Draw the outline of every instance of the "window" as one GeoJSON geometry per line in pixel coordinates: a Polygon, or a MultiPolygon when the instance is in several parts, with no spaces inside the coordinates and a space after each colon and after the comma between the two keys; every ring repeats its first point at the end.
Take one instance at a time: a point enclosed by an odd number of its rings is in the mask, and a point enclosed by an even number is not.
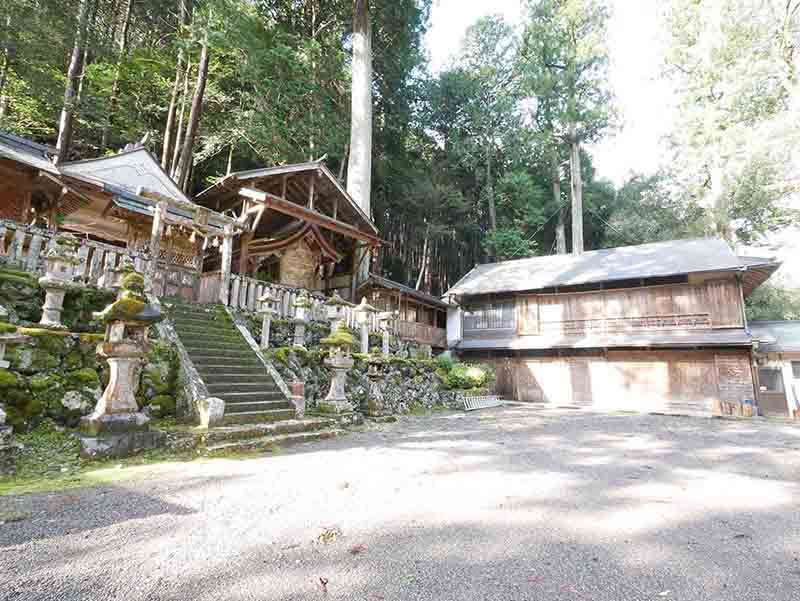
{"type": "Polygon", "coordinates": [[[791,363],[793,378],[796,379],[800,379],[800,361],[792,361],[791,363]]]}
{"type": "Polygon", "coordinates": [[[769,392],[780,393],[784,392],[782,373],[780,369],[774,368],[761,368],[758,370],[759,380],[759,387],[762,392],[769,392]]]}
{"type": "Polygon", "coordinates": [[[515,304],[512,300],[511,302],[496,302],[466,309],[464,313],[464,330],[470,330],[505,329],[515,329],[515,304]]]}

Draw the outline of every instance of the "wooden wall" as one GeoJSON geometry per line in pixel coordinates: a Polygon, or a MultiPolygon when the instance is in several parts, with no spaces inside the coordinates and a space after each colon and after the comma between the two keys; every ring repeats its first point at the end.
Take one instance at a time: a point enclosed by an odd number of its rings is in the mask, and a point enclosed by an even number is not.
{"type": "Polygon", "coordinates": [[[743,327],[742,305],[738,282],[734,278],[694,284],[677,284],[625,289],[572,293],[519,296],[517,304],[517,331],[518,335],[575,334],[665,329],[743,327]]]}
{"type": "Polygon", "coordinates": [[[659,351],[635,350],[610,351],[593,355],[486,360],[495,364],[498,374],[497,393],[520,401],[538,402],[556,406],[574,406],[605,410],[711,414],[718,399],[737,402],[753,398],[754,391],[748,351],[702,350],[663,350],[659,351]]]}

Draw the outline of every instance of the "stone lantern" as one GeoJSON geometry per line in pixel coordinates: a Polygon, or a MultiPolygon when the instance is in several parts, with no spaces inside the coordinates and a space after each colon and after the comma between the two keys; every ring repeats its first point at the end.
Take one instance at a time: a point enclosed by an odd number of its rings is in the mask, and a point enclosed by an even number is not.
{"type": "Polygon", "coordinates": [[[110,287],[117,291],[121,289],[124,276],[128,273],[135,271],[133,260],[128,255],[123,255],[119,265],[112,270],[113,276],[110,287]]]}
{"type": "Polygon", "coordinates": [[[351,349],[354,343],[354,338],[340,323],[336,330],[328,337],[321,340],[321,344],[327,347],[329,355],[323,362],[330,367],[332,371],[331,386],[328,394],[324,400],[319,403],[320,410],[329,413],[345,413],[353,411],[353,407],[346,396],[345,388],[347,371],[353,367],[354,361],[351,355],[351,349]]]}
{"type": "Polygon", "coordinates": [[[18,448],[14,440],[12,427],[5,424],[6,414],[1,403],[0,403],[0,476],[7,477],[15,475],[16,471],[16,459],[18,448]]]}
{"type": "Polygon", "coordinates": [[[356,307],[356,318],[360,331],[360,353],[365,354],[369,353],[369,329],[371,320],[373,315],[380,311],[367,303],[365,297],[362,297],[362,302],[356,307]]]}
{"type": "Polygon", "coordinates": [[[385,363],[385,359],[379,355],[372,355],[368,360],[368,369],[367,376],[369,380],[369,387],[364,409],[364,413],[370,417],[383,417],[391,414],[386,404],[383,393],[384,381],[383,367],[385,363]]]}
{"type": "Polygon", "coordinates": [[[81,263],[74,253],[79,243],[71,234],[60,234],[55,238],[55,247],[48,251],[45,258],[46,272],[44,276],[39,279],[39,283],[46,293],[40,325],[47,328],[58,329],[66,328],[60,322],[65,294],[68,290],[79,286],[74,280],[75,267],[81,263]]]}
{"type": "Polygon", "coordinates": [[[97,354],[106,358],[110,367],[109,381],[92,414],[81,419],[81,427],[84,433],[95,436],[102,435],[111,439],[109,455],[117,456],[129,454],[132,450],[156,447],[160,433],[149,431],[149,418],[139,411],[135,396],[137,368],[151,348],[147,335],[148,327],[162,320],[163,316],[157,308],[148,303],[144,295],[144,276],[130,269],[122,278],[121,289],[116,300],[101,312],[94,314],[94,318],[106,325],[104,341],[97,346],[97,354]]]}
{"type": "Polygon", "coordinates": [[[345,317],[345,309],[349,304],[335,292],[325,303],[326,311],[326,316],[330,322],[330,327],[331,333],[335,332],[338,328],[340,324],[345,317]]]}
{"type": "Polygon", "coordinates": [[[311,302],[306,291],[302,291],[296,298],[293,304],[295,311],[295,316],[294,320],[295,328],[293,347],[305,348],[305,336],[306,322],[310,314],[311,302]]]}
{"type": "Polygon", "coordinates": [[[272,295],[272,291],[268,288],[264,294],[258,298],[261,307],[259,312],[262,316],[262,321],[261,340],[260,349],[269,349],[269,343],[271,324],[272,319],[278,314],[277,307],[278,298],[272,295]]]}
{"type": "Polygon", "coordinates": [[[390,354],[390,332],[391,322],[399,316],[399,311],[388,311],[378,313],[379,325],[382,336],[382,355],[387,358],[390,354]]]}

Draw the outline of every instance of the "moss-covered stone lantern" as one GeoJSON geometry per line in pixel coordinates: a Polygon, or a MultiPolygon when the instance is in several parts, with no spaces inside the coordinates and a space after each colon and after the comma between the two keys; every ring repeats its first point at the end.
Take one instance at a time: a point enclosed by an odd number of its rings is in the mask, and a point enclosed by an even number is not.
{"type": "Polygon", "coordinates": [[[55,245],[47,253],[45,257],[46,274],[39,279],[39,283],[46,293],[40,325],[47,328],[56,329],[63,329],[66,327],[60,322],[64,298],[67,290],[81,286],[74,281],[75,269],[80,263],[75,253],[79,243],[71,234],[59,234],[55,239],[55,245]]]}
{"type": "Polygon", "coordinates": [[[375,353],[371,354],[368,360],[368,370],[367,375],[369,382],[369,388],[363,408],[363,412],[370,417],[383,417],[391,414],[391,411],[387,407],[383,393],[384,383],[384,367],[387,361],[375,349],[375,353]]]}
{"type": "Polygon", "coordinates": [[[388,357],[390,354],[390,336],[391,322],[395,320],[399,315],[399,311],[388,311],[378,313],[379,326],[382,336],[382,353],[384,357],[388,357]]]}
{"type": "Polygon", "coordinates": [[[330,336],[322,339],[320,343],[328,348],[328,356],[323,362],[332,369],[332,375],[329,393],[324,400],[319,402],[319,409],[324,412],[331,413],[344,413],[353,411],[353,407],[347,398],[345,388],[347,371],[353,367],[354,363],[351,352],[354,341],[353,335],[345,328],[340,323],[336,330],[332,332],[330,336]]]}
{"type": "Polygon", "coordinates": [[[115,438],[111,444],[116,450],[109,454],[124,455],[141,448],[152,448],[154,441],[145,435],[149,430],[149,418],[139,411],[135,396],[136,384],[136,370],[151,348],[147,333],[148,327],[164,319],[159,309],[149,303],[144,295],[144,276],[130,268],[123,276],[117,299],[102,311],[94,314],[95,319],[105,324],[106,329],[104,341],[97,346],[97,354],[106,358],[110,367],[109,381],[92,414],[80,420],[83,433],[94,435],[108,435],[115,438]]]}

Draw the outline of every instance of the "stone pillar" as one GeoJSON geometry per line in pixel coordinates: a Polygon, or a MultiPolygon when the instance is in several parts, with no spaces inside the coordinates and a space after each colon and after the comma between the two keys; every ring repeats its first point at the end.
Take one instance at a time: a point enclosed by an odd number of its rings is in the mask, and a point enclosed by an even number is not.
{"type": "Polygon", "coordinates": [[[231,268],[233,249],[233,224],[228,224],[224,227],[221,251],[221,271],[219,295],[219,302],[225,306],[229,306],[229,294],[231,275],[231,268]]]}
{"type": "Polygon", "coordinates": [[[385,357],[389,357],[390,353],[390,321],[396,316],[396,312],[383,312],[378,315],[380,328],[382,336],[382,355],[385,357]]]}
{"type": "Polygon", "coordinates": [[[10,477],[15,475],[16,471],[16,458],[18,449],[14,441],[12,427],[5,425],[6,414],[1,403],[0,405],[0,477],[10,477]]]}
{"type": "Polygon", "coordinates": [[[145,279],[145,287],[148,292],[154,292],[154,288],[155,275],[158,269],[158,261],[160,254],[160,250],[161,240],[163,236],[165,224],[167,216],[168,205],[167,201],[160,201],[156,203],[153,217],[149,250],[151,258],[146,270],[145,279]]]}
{"type": "Polygon", "coordinates": [[[297,419],[302,419],[305,415],[305,383],[302,381],[294,381],[289,383],[291,394],[290,398],[295,410],[295,415],[297,419]]]}

